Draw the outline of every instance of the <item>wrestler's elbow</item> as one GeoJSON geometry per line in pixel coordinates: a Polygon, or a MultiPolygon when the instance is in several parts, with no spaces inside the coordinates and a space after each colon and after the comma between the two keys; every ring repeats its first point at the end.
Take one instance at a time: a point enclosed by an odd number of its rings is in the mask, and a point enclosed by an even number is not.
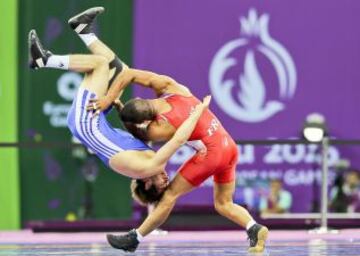
{"type": "Polygon", "coordinates": [[[147,165],[146,169],[143,170],[143,176],[150,177],[154,175],[156,175],[162,172],[165,168],[165,164],[155,159],[152,159],[147,165]]]}
{"type": "Polygon", "coordinates": [[[161,202],[163,206],[167,206],[171,208],[172,208],[174,204],[175,204],[177,200],[182,194],[183,193],[178,193],[180,192],[175,190],[170,186],[169,186],[164,193],[163,198],[162,196],[161,202]]]}
{"type": "Polygon", "coordinates": [[[135,73],[134,69],[129,68],[124,70],[123,70],[121,74],[122,78],[122,80],[126,81],[127,82],[131,83],[136,81],[136,71],[135,73]]]}
{"type": "Polygon", "coordinates": [[[149,82],[150,86],[154,89],[159,89],[163,90],[173,86],[176,84],[176,81],[170,77],[163,75],[154,74],[150,77],[149,82]]]}
{"type": "Polygon", "coordinates": [[[183,135],[186,133],[182,133],[182,132],[180,133],[176,133],[172,140],[173,140],[173,145],[175,148],[179,148],[180,147],[186,143],[188,139],[188,136],[183,135]]]}

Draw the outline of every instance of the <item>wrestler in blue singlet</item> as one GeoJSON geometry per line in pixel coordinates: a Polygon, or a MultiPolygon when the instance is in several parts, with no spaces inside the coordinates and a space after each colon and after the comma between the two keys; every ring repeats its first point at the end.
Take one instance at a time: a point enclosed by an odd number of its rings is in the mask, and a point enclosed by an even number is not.
{"type": "Polygon", "coordinates": [[[135,150],[139,151],[148,150],[152,149],[142,141],[136,138],[126,131],[113,128],[106,118],[106,114],[110,111],[102,112],[98,116],[94,116],[92,111],[87,111],[86,107],[89,103],[90,99],[97,98],[95,93],[80,87],[75,98],[74,98],[72,106],[68,114],[67,120],[68,126],[74,136],[81,141],[83,145],[90,149],[109,167],[109,159],[118,152],[126,150],[135,150]]]}

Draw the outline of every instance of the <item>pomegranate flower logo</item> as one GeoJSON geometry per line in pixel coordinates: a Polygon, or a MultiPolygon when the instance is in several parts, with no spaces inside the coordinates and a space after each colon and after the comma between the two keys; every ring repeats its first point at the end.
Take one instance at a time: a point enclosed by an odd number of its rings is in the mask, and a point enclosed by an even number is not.
{"type": "Polygon", "coordinates": [[[277,113],[285,109],[284,100],[291,99],[294,95],[296,88],[296,71],[294,63],[290,55],[285,48],[281,44],[270,37],[268,30],[269,18],[269,14],[264,14],[258,17],[255,9],[251,9],[247,18],[243,17],[240,18],[241,30],[241,37],[225,44],[215,55],[211,64],[209,75],[210,88],[215,100],[222,110],[234,119],[245,122],[254,123],[261,122],[273,116],[277,113]],[[267,99],[266,90],[266,85],[262,77],[257,64],[255,55],[261,54],[270,61],[276,73],[279,87],[279,96],[275,99],[267,99]],[[225,78],[225,74],[232,68],[238,66],[238,59],[232,56],[235,51],[240,48],[247,49],[243,61],[243,70],[237,78],[225,78]],[[257,44],[250,44],[256,40],[257,44]]]}

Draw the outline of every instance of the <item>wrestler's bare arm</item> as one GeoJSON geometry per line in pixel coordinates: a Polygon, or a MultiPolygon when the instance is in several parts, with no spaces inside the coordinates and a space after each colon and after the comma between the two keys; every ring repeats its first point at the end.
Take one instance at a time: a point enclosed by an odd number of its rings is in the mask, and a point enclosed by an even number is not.
{"type": "Polygon", "coordinates": [[[191,93],[186,87],[179,84],[175,80],[168,76],[158,74],[153,72],[129,68],[125,70],[118,76],[113,85],[107,93],[107,97],[109,97],[109,100],[115,100],[120,91],[122,91],[125,87],[131,83],[136,83],[149,88],[153,89],[157,95],[161,95],[165,93],[172,93],[185,94],[187,95],[191,93]]]}
{"type": "Polygon", "coordinates": [[[176,86],[177,82],[173,79],[169,77],[164,75],[160,75],[153,72],[135,69],[131,70],[133,77],[133,82],[134,82],[141,85],[145,87],[148,87],[152,89],[159,95],[164,94],[167,88],[172,86],[176,86]]]}
{"type": "Polygon", "coordinates": [[[153,72],[146,71],[134,69],[132,69],[132,71],[134,75],[134,82],[149,88],[153,89],[158,96],[167,93],[173,93],[182,95],[186,96],[190,96],[191,94],[189,90],[184,86],[175,81],[174,79],[170,77],[165,75],[161,75],[153,72]]]}
{"type": "Polygon", "coordinates": [[[129,84],[134,83],[153,89],[158,96],[167,93],[177,94],[185,96],[191,96],[192,94],[188,88],[176,82],[175,80],[168,76],[162,75],[157,74],[153,72],[135,69],[126,68],[119,74],[108,91],[105,97],[98,99],[94,99],[89,106],[88,110],[98,110],[102,111],[106,109],[111,105],[114,100],[118,98],[120,92],[122,92],[129,84]]]}

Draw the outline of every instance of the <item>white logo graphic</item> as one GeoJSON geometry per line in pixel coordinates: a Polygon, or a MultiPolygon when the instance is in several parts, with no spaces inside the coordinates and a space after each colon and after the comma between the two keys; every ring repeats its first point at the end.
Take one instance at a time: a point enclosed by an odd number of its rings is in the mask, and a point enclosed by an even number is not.
{"type": "MultiPolygon", "coordinates": [[[[72,105],[69,102],[65,103],[54,103],[50,101],[46,101],[43,105],[43,114],[50,116],[49,120],[52,127],[67,127],[67,115],[72,105]]],[[[60,76],[57,82],[57,89],[58,93],[64,100],[68,101],[72,101],[75,96],[78,89],[81,83],[82,78],[79,74],[71,72],[67,72],[60,76]]]]}
{"type": "Polygon", "coordinates": [[[296,87],[296,72],[294,63],[290,55],[287,51],[281,44],[270,37],[268,30],[269,18],[269,14],[264,14],[258,17],[255,9],[251,9],[247,18],[243,17],[240,18],[241,28],[241,37],[227,43],[216,53],[210,66],[209,79],[211,91],[218,105],[230,116],[235,119],[240,121],[254,123],[266,120],[285,108],[284,103],[278,100],[291,99],[294,95],[296,87]],[[257,54],[262,54],[273,66],[278,79],[279,91],[279,97],[275,100],[267,99],[265,83],[259,71],[255,56],[257,54]],[[246,48],[243,71],[236,79],[231,79],[229,70],[236,67],[238,63],[237,59],[230,55],[240,48],[246,48]]]}

